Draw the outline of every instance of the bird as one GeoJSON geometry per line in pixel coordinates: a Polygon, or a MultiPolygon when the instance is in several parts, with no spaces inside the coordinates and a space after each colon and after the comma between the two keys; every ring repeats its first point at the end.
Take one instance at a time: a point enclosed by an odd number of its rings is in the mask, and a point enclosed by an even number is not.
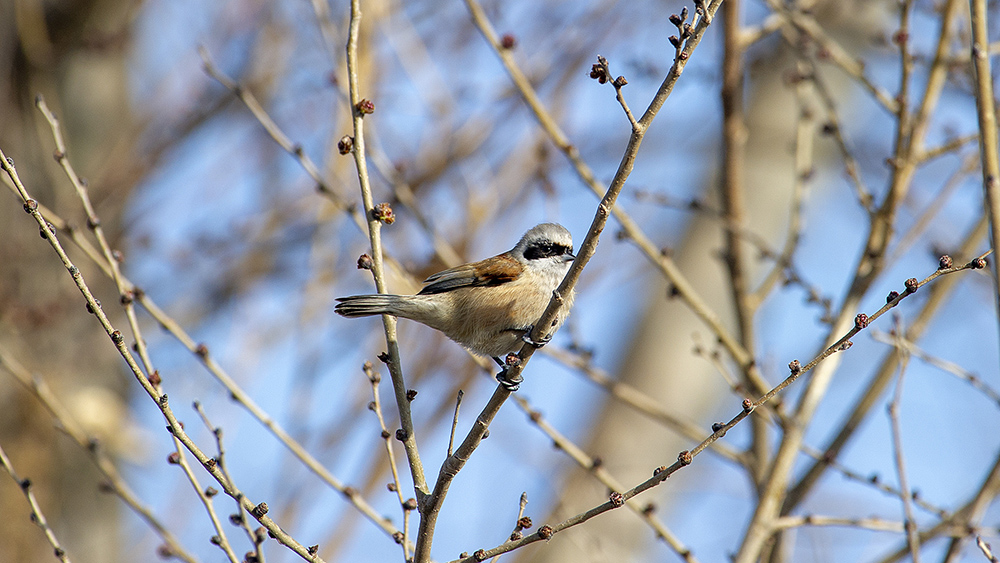
{"type": "MultiPolygon", "coordinates": [[[[509,381],[506,375],[507,364],[501,357],[520,348],[525,341],[539,347],[549,341],[533,342],[529,335],[575,259],[571,234],[564,226],[554,223],[542,223],[528,230],[511,250],[487,259],[462,265],[433,274],[426,279],[423,288],[415,295],[369,294],[337,298],[336,313],[351,318],[386,314],[419,322],[437,330],[474,353],[491,357],[504,369],[496,378],[511,391],[516,390],[520,381],[509,381]]],[[[551,326],[557,329],[565,319],[574,299],[573,291],[564,297],[564,306],[551,326]]]]}

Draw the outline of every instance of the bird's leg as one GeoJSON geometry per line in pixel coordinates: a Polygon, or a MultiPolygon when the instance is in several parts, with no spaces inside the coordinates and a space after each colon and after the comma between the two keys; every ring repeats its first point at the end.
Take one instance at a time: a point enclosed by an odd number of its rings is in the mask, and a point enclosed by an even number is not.
{"type": "Polygon", "coordinates": [[[514,377],[509,376],[509,368],[519,364],[521,359],[515,353],[507,354],[506,361],[502,361],[496,357],[492,358],[499,363],[502,369],[496,376],[497,381],[507,390],[511,392],[517,391],[521,382],[523,382],[523,378],[519,373],[514,377]]]}
{"type": "Polygon", "coordinates": [[[546,337],[537,341],[531,338],[531,333],[533,330],[534,326],[532,325],[527,327],[522,337],[522,340],[536,348],[540,348],[549,343],[552,338],[552,334],[547,335],[546,337]]]}

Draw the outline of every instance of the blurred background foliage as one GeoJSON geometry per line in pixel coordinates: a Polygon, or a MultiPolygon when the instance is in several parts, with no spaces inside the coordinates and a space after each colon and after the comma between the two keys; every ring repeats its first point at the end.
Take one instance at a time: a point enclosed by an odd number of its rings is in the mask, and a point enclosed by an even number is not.
{"type": "MultiPolygon", "coordinates": [[[[344,56],[349,6],[341,0],[4,0],[0,2],[0,147],[13,159],[32,196],[78,229],[87,217],[53,157],[54,141],[34,99],[40,94],[65,126],[69,159],[85,179],[126,275],[194,336],[247,394],[333,473],[400,525],[376,419],[367,409],[372,389],[360,369],[385,348],[378,321],[350,321],[331,314],[334,297],[372,291],[370,276],[355,266],[369,248],[346,210],[361,204],[352,159],[338,155],[337,142],[350,131],[344,56]],[[326,194],[230,90],[206,74],[199,46],[223,74],[251,93],[300,152],[317,164],[326,194]]],[[[909,106],[913,112],[922,102],[945,13],[954,14],[946,33],[947,77],[918,145],[942,154],[920,161],[893,208],[885,265],[861,294],[849,294],[872,218],[859,200],[851,174],[882,204],[894,184],[897,116],[837,64],[829,49],[780,16],[797,12],[817,23],[829,41],[863,64],[864,77],[895,100],[900,88],[899,4],[859,1],[741,2],[736,9],[745,37],[760,36],[740,55],[745,217],[739,227],[752,286],[774,271],[782,281],[765,294],[741,332],[758,368],[771,386],[785,376],[788,361],[814,356],[842,318],[875,311],[905,280],[937,269],[938,256],[953,253],[958,262],[986,250],[974,99],[970,88],[968,9],[963,2],[912,1],[904,40],[913,56],[909,106]],[[798,235],[790,261],[774,267],[790,228],[798,235]],[[838,146],[840,136],[856,166],[852,171],[838,146]],[[801,225],[789,220],[801,202],[801,225]]],[[[415,291],[414,283],[458,260],[482,259],[510,248],[524,230],[542,220],[568,226],[578,242],[590,225],[597,201],[539,126],[461,2],[364,0],[360,80],[376,111],[366,119],[376,201],[391,202],[398,221],[382,229],[386,247],[405,269],[390,280],[398,292],[415,291]]],[[[823,451],[838,431],[850,436],[836,462],[869,482],[828,469],[783,515],[821,514],[849,521],[845,526],[802,526],[776,536],[762,556],[772,561],[891,561],[906,543],[900,531],[865,528],[856,518],[903,522],[900,500],[874,485],[897,482],[887,406],[892,385],[871,386],[881,367],[891,360],[907,375],[901,402],[902,438],[912,487],[945,517],[961,540],[935,535],[923,548],[935,560],[982,560],[969,533],[997,539],[998,404],[989,390],[999,386],[994,282],[984,271],[958,273],[934,313],[924,313],[928,291],[905,301],[826,367],[831,381],[802,430],[809,451],[823,451]],[[900,353],[885,335],[925,324],[917,344],[933,356],[980,375],[987,392],[919,357],[900,353]],[[862,397],[872,400],[859,419],[846,422],[862,397]]],[[[533,363],[518,395],[628,487],[672,461],[693,439],[645,414],[586,377],[580,364],[607,375],[709,435],[712,421],[730,419],[747,393],[742,372],[613,220],[587,270],[570,321],[533,363]]],[[[0,205],[0,347],[25,364],[116,461],[132,488],[198,561],[221,560],[213,532],[184,475],[165,460],[173,448],[161,416],[124,370],[80,296],[14,196],[0,205]]],[[[629,80],[624,92],[634,111],[641,111],[657,88],[675,55],[668,17],[685,6],[677,1],[489,2],[483,8],[580,156],[605,184],[614,175],[630,130],[613,92],[587,76],[598,54],[629,80]]],[[[731,331],[740,331],[727,266],[719,187],[733,178],[723,173],[723,17],[708,32],[641,149],[619,205],[667,252],[731,331]]],[[[271,517],[328,561],[400,558],[399,546],[324,485],[201,368],[201,362],[147,315],[143,332],[177,413],[211,452],[212,435],[201,427],[191,401],[200,401],[214,424],[224,428],[227,459],[236,484],[272,507],[271,517]]],[[[522,491],[535,524],[553,523],[607,500],[607,487],[553,446],[552,440],[510,402],[495,421],[490,437],[458,476],[441,517],[435,543],[436,560],[500,544],[510,532],[522,491]]],[[[163,540],[112,495],[88,455],[61,431],[33,393],[0,369],[0,442],[22,476],[29,476],[58,537],[75,562],[153,560],[163,540]]],[[[785,428],[748,420],[722,440],[741,462],[710,452],[640,500],[691,550],[687,557],[716,562],[739,550],[785,428]]],[[[404,373],[419,394],[413,405],[421,450],[430,477],[444,457],[456,394],[465,391],[458,432],[463,435],[495,384],[462,349],[422,326],[400,323],[404,373]]],[[[508,556],[537,561],[680,561],[681,556],[624,509],[508,556]]],[[[0,561],[52,560],[14,483],[0,480],[0,561]]],[[[124,325],[114,285],[76,249],[72,255],[117,325],[124,325]]],[[[917,525],[931,530],[943,517],[933,510],[918,510],[917,525]]],[[[270,561],[293,561],[296,557],[273,542],[265,545],[270,561]]],[[[789,487],[807,474],[810,456],[798,454],[789,487]]],[[[799,382],[780,397],[792,411],[807,384],[799,382]]],[[[235,510],[229,498],[214,501],[222,517],[235,510]]],[[[383,397],[391,429],[394,410],[389,393],[383,397]]]]}

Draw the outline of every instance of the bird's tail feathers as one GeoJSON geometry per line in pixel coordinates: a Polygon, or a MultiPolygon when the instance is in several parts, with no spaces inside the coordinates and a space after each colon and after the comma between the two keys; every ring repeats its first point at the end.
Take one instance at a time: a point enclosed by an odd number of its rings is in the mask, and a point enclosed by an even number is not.
{"type": "Polygon", "coordinates": [[[369,294],[337,298],[338,303],[335,307],[335,312],[345,317],[359,317],[386,314],[399,316],[401,312],[399,296],[384,294],[369,294]]]}

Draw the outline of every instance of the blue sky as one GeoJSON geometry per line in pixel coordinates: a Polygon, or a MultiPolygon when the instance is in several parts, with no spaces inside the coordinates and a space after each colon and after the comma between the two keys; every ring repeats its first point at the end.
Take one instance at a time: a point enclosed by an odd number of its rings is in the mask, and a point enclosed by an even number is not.
{"type": "MultiPolygon", "coordinates": [[[[138,189],[128,210],[129,238],[137,243],[128,274],[189,328],[249,394],[339,477],[359,487],[367,478],[379,436],[360,364],[382,350],[378,320],[344,320],[331,313],[333,296],[370,291],[370,278],[352,265],[368,243],[345,216],[332,212],[297,162],[278,148],[241,104],[233,102],[178,145],[138,189]]],[[[458,32],[468,15],[458,2],[440,6],[412,4],[372,35],[372,48],[384,65],[377,68],[376,113],[369,118],[388,157],[409,172],[454,123],[483,121],[484,149],[426,186],[418,201],[435,215],[437,232],[452,240],[483,224],[464,252],[474,260],[508,250],[526,228],[545,219],[561,222],[581,241],[597,205],[511,93],[508,78],[477,32],[458,32]],[[505,169],[508,157],[535,144],[549,149],[548,194],[535,182],[516,187],[501,184],[521,171],[505,169]],[[393,50],[388,34],[406,39],[410,23],[433,57],[434,71],[417,72],[393,50]],[[453,100],[444,110],[425,101],[453,100]]],[[[359,202],[349,160],[329,155],[338,138],[349,131],[330,74],[337,72],[306,2],[146,2],[138,12],[131,68],[134,110],[163,128],[222,91],[202,70],[196,47],[203,44],[226,74],[257,79],[268,113],[329,175],[338,195],[359,202]]],[[[600,179],[612,177],[629,131],[612,91],[585,76],[597,53],[609,57],[613,71],[630,77],[626,92],[635,112],[650,99],[671,59],[666,18],[679,4],[616,5],[594,35],[557,27],[599,7],[518,2],[487,5],[498,31],[517,30],[517,58],[544,77],[566,75],[565,80],[545,80],[539,90],[600,179]],[[560,48],[589,54],[570,69],[550,53],[560,48]]],[[[337,493],[321,485],[212,381],[196,360],[150,322],[148,334],[174,406],[191,427],[197,416],[184,405],[199,399],[225,435],[234,480],[255,499],[267,501],[282,525],[304,544],[341,542],[335,560],[394,560],[400,549],[367,521],[339,526],[357,516],[337,493]]],[[[509,403],[496,419],[489,437],[454,483],[440,521],[434,554],[440,560],[500,543],[511,528],[520,493],[527,490],[536,522],[549,510],[569,461],[509,403]]],[[[682,201],[693,197],[719,164],[718,63],[721,27],[710,32],[647,137],[621,203],[661,246],[678,245],[692,214],[636,199],[638,188],[682,201]]],[[[913,359],[906,373],[902,412],[911,483],[928,499],[951,509],[975,488],[997,452],[997,405],[948,374],[913,359]]],[[[580,343],[596,347],[595,364],[613,373],[656,276],[636,248],[616,240],[612,221],[585,276],[571,322],[554,341],[565,346],[570,330],[580,343]]],[[[649,497],[670,499],[661,516],[703,561],[718,561],[737,548],[753,495],[743,474],[708,454],[649,497]]],[[[805,208],[806,231],[795,258],[798,268],[838,305],[868,229],[838,163],[819,168],[805,208]]],[[[998,387],[997,323],[989,274],[969,271],[920,346],[971,370],[998,387]]],[[[472,371],[459,347],[405,321],[400,328],[404,368],[426,355],[441,357],[440,366],[412,385],[420,391],[414,412],[429,476],[435,474],[445,448],[456,375],[472,371]]],[[[810,359],[826,331],[816,307],[805,303],[801,289],[787,286],[768,297],[755,322],[763,335],[757,357],[771,383],[779,380],[790,358],[810,359]]],[[[979,181],[974,175],[963,181],[922,236],[879,279],[861,307],[870,314],[908,277],[923,278],[937,267],[932,247],[952,248],[982,209],[979,181]]],[[[146,498],[204,561],[217,560],[205,516],[179,471],[162,463],[170,444],[160,432],[149,460],[131,473],[146,498]]],[[[535,356],[522,392],[561,431],[584,444],[590,417],[604,398],[593,386],[549,358],[535,356]]],[[[894,121],[855,88],[843,103],[842,126],[868,185],[880,196],[887,183],[894,121]]],[[[843,359],[806,442],[820,447],[888,348],[863,333],[843,359]]],[[[899,543],[899,534],[822,528],[799,531],[794,544],[802,560],[871,560],[899,543]]],[[[830,474],[808,505],[818,512],[900,520],[899,501],[830,474]]],[[[856,471],[895,482],[888,417],[877,407],[841,460],[856,471]]],[[[398,223],[384,229],[386,245],[407,267],[422,268],[430,257],[429,239],[406,209],[397,208],[398,223]]],[[[948,155],[920,171],[899,216],[897,232],[904,233],[961,161],[948,155]]],[[[961,85],[948,87],[927,143],[975,131],[974,115],[961,85]]],[[[888,47],[867,50],[870,75],[890,92],[897,87],[896,57],[888,47]]],[[[477,374],[466,387],[459,430],[462,435],[492,391],[491,381],[477,374]]],[[[367,499],[399,523],[394,494],[375,486],[367,499]]],[[[739,410],[737,397],[726,396],[698,423],[729,418],[739,410]]],[[[135,414],[152,429],[162,426],[159,413],[136,392],[135,414]]],[[[135,559],[146,558],[157,541],[136,522],[135,559]]],[[[905,326],[924,298],[920,292],[895,310],[905,326]]],[[[930,13],[917,12],[914,38],[935,34],[930,13]]],[[[272,542],[267,555],[272,562],[296,559],[272,542]]],[[[653,544],[649,560],[676,560],[662,544],[653,544]]],[[[384,178],[375,177],[376,200],[392,197],[384,178]]],[[[745,446],[747,429],[739,428],[725,440],[745,446]]],[[[761,5],[747,6],[748,22],[764,17],[761,5]]],[[[343,23],[346,6],[330,4],[335,22],[343,23]]],[[[893,322],[887,315],[872,327],[886,333],[893,322]]],[[[194,431],[203,447],[211,449],[208,431],[194,431]]],[[[229,499],[218,498],[220,514],[233,510],[229,499]]],[[[385,381],[382,404],[393,403],[385,381]]],[[[995,508],[983,522],[997,526],[995,508]]]]}

